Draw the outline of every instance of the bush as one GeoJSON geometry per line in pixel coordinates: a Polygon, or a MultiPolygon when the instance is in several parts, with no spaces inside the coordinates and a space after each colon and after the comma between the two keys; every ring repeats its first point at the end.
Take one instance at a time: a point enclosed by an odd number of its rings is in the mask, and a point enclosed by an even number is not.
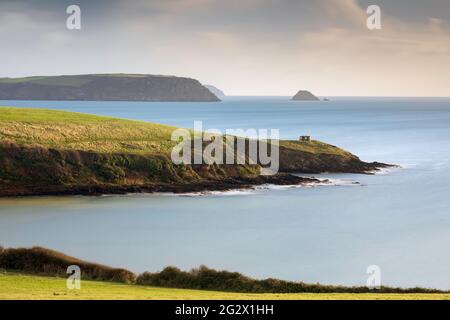
{"type": "Polygon", "coordinates": [[[236,272],[218,271],[202,266],[187,272],[174,267],[167,267],[160,272],[154,273],[146,272],[136,277],[134,273],[124,269],[117,269],[106,266],[83,261],[52,250],[39,247],[27,248],[9,248],[5,249],[0,246],[0,270],[15,271],[40,275],[67,277],[67,267],[71,265],[79,265],[82,279],[119,282],[161,287],[237,292],[248,293],[443,293],[439,290],[422,288],[400,288],[382,287],[376,291],[363,286],[357,287],[332,286],[270,279],[259,280],[248,277],[236,272]]]}
{"type": "Polygon", "coordinates": [[[138,276],[136,283],[140,285],[189,289],[195,289],[236,292],[251,293],[370,293],[436,293],[441,291],[432,289],[418,288],[405,289],[399,288],[382,287],[377,290],[373,290],[366,287],[355,287],[333,286],[314,284],[308,284],[301,282],[292,282],[274,279],[256,280],[235,272],[222,271],[218,271],[202,266],[199,268],[186,272],[174,267],[168,267],[158,273],[154,273],[146,272],[138,276]]]}
{"type": "Polygon", "coordinates": [[[63,254],[55,251],[39,247],[31,248],[19,248],[15,249],[11,248],[0,250],[0,268],[12,271],[16,271],[34,274],[53,276],[67,277],[67,268],[71,265],[76,265],[80,267],[82,280],[83,279],[129,283],[134,283],[136,279],[135,274],[127,270],[113,268],[106,266],[83,261],[63,254]]]}

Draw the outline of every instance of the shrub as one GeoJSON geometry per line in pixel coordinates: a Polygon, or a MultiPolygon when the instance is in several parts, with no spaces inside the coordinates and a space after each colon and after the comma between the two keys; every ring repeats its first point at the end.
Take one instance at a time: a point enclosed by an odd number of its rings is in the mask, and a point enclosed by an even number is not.
{"type": "Polygon", "coordinates": [[[78,265],[81,270],[81,275],[82,279],[109,281],[128,283],[134,283],[136,279],[135,274],[127,270],[113,268],[80,260],[55,251],[39,247],[31,248],[19,248],[15,249],[11,248],[0,250],[0,268],[12,271],[16,271],[34,274],[65,277],[67,276],[67,267],[71,265],[78,265]]]}
{"type": "Polygon", "coordinates": [[[146,272],[138,276],[136,283],[140,285],[189,289],[196,289],[237,292],[252,293],[369,293],[436,293],[441,291],[433,289],[419,288],[414,288],[408,289],[398,288],[382,287],[377,290],[373,290],[367,287],[354,287],[332,286],[317,284],[308,284],[301,282],[293,282],[274,279],[257,280],[245,276],[237,272],[221,271],[210,269],[204,266],[197,269],[193,269],[189,272],[183,271],[175,267],[168,267],[157,273],[146,272]]]}

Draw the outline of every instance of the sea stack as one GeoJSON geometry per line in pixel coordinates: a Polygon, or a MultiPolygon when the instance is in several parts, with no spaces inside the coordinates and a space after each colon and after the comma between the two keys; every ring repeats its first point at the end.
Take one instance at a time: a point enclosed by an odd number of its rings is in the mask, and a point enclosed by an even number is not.
{"type": "Polygon", "coordinates": [[[319,101],[321,100],[310,92],[305,90],[301,90],[290,100],[297,101],[319,101]]]}

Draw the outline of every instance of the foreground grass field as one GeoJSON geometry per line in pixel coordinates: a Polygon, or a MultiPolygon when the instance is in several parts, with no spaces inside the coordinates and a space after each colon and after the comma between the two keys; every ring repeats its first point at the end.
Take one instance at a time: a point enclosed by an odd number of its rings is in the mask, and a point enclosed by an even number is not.
{"type": "Polygon", "coordinates": [[[249,300],[331,300],[450,300],[450,294],[378,294],[374,293],[364,294],[314,294],[310,293],[288,294],[250,294],[178,289],[173,289],[141,286],[95,281],[82,281],[81,290],[67,290],[66,285],[66,279],[58,278],[25,275],[14,273],[0,273],[0,300],[35,299],[78,300],[103,300],[107,299],[118,300],[144,300],[148,299],[157,300],[232,300],[236,299],[249,300]]]}

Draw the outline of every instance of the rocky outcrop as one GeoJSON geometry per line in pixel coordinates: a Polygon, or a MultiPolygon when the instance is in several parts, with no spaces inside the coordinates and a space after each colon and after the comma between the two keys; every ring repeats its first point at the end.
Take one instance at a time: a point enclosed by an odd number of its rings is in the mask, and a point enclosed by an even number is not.
{"type": "Polygon", "coordinates": [[[279,150],[280,154],[280,172],[289,173],[315,173],[315,174],[327,172],[334,173],[348,173],[371,174],[383,168],[394,167],[392,165],[376,162],[365,162],[359,159],[359,157],[348,152],[342,154],[324,153],[314,153],[298,150],[291,149],[288,147],[282,145],[279,150]]]}
{"type": "Polygon", "coordinates": [[[0,79],[0,100],[72,100],[113,101],[221,101],[213,93],[194,79],[170,76],[113,74],[95,74],[93,75],[84,75],[44,77],[33,77],[17,79],[6,78],[0,79]]]}
{"type": "Polygon", "coordinates": [[[321,100],[310,92],[305,90],[301,90],[290,100],[297,101],[319,101],[321,100]]]}

